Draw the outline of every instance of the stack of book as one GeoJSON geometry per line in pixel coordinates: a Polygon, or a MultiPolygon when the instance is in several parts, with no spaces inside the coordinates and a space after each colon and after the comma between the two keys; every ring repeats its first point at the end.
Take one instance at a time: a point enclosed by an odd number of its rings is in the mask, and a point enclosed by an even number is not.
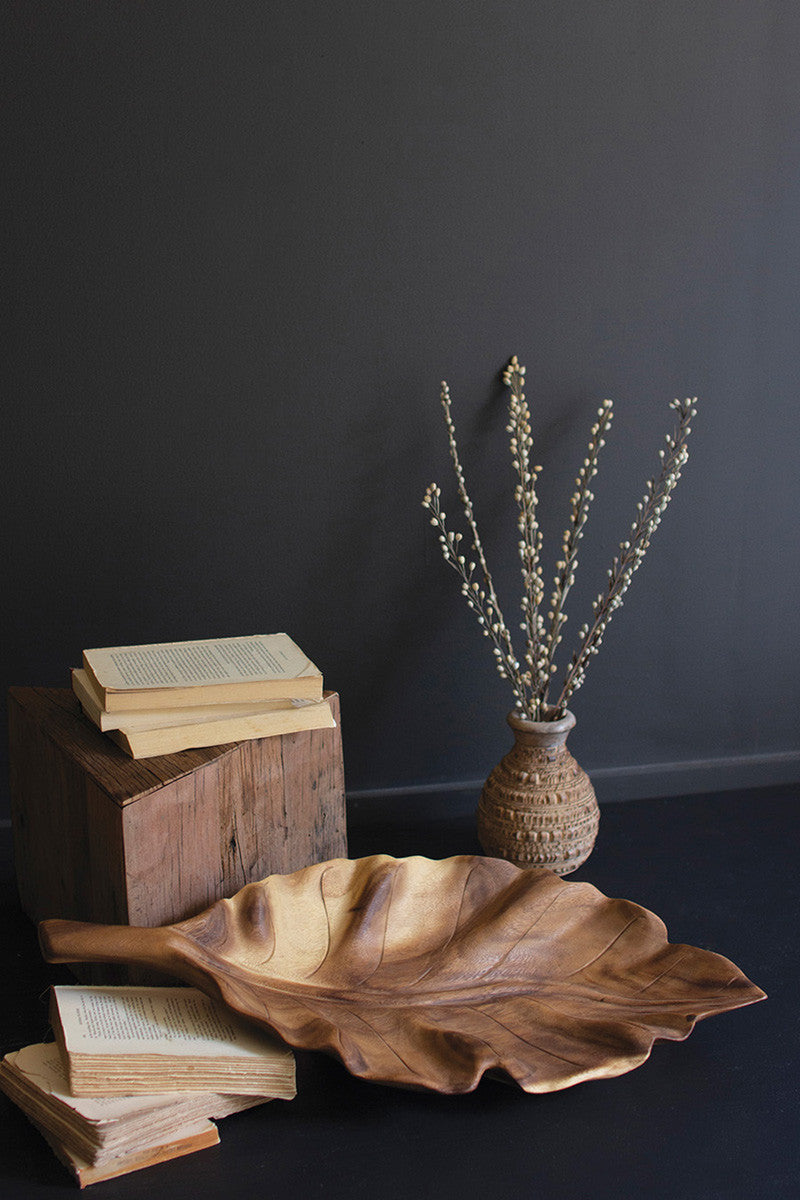
{"type": "Polygon", "coordinates": [[[291,1050],[268,1035],[245,1025],[197,990],[189,988],[97,987],[54,987],[50,1006],[57,1044],[37,1044],[9,1054],[0,1062],[0,1089],[22,1109],[82,1187],[217,1144],[220,1137],[214,1121],[275,1098],[292,1099],[296,1093],[294,1057],[291,1050]]]}
{"type": "Polygon", "coordinates": [[[211,640],[105,648],[83,651],[83,666],[72,671],[72,688],[88,718],[135,759],[184,750],[316,729],[332,728],[335,724],[328,699],[324,698],[320,671],[285,633],[211,640]]]}

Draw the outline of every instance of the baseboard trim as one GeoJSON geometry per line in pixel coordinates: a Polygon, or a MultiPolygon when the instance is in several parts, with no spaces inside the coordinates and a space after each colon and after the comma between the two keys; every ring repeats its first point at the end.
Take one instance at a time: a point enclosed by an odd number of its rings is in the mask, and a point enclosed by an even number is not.
{"type": "MultiPolygon", "coordinates": [[[[726,757],[588,769],[600,804],[637,799],[688,795],[782,785],[800,785],[800,750],[765,754],[726,757]]],[[[418,799],[424,801],[432,816],[473,808],[483,784],[483,779],[476,779],[371,789],[348,789],[347,802],[362,813],[362,802],[388,802],[418,799]],[[439,797],[442,802],[432,804],[439,797]]],[[[11,820],[0,818],[0,829],[10,828],[11,820]]]]}
{"type": "MultiPolygon", "coordinates": [[[[783,752],[587,769],[596,791],[600,803],[670,796],[680,796],[757,787],[800,783],[800,750],[783,752]]],[[[480,792],[483,779],[420,784],[412,786],[348,790],[348,800],[358,804],[364,801],[391,801],[406,797],[433,797],[462,793],[466,798],[480,792]]]]}

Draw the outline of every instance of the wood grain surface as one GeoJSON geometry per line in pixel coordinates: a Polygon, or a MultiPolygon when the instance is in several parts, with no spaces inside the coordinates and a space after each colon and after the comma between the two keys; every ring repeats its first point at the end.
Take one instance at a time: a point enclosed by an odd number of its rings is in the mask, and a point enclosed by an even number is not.
{"type": "Polygon", "coordinates": [[[528,1092],[547,1092],[589,1079],[620,1075],[645,1061],[656,1038],[683,1040],[698,1019],[761,1000],[765,995],[731,961],[701,948],[670,944],[662,921],[652,913],[628,901],[607,898],[589,883],[568,883],[544,869],[522,870],[505,861],[466,855],[440,861],[379,855],[359,860],[336,860],[252,884],[194,919],[163,929],[104,927],[50,920],[40,926],[41,947],[48,961],[127,961],[164,970],[222,999],[236,1011],[271,1028],[293,1046],[323,1050],[338,1056],[353,1074],[372,1080],[451,1093],[472,1091],[486,1071],[502,1071],[528,1092]]]}
{"type": "MultiPolygon", "coordinates": [[[[82,716],[76,699],[68,689],[13,688],[9,698],[12,817],[17,881],[23,908],[34,921],[52,917],[149,926],[182,920],[267,874],[285,872],[347,853],[344,777],[339,695],[327,692],[338,726],[134,761],[82,716]]],[[[119,973],[79,971],[84,979],[118,981],[119,973]]]]}

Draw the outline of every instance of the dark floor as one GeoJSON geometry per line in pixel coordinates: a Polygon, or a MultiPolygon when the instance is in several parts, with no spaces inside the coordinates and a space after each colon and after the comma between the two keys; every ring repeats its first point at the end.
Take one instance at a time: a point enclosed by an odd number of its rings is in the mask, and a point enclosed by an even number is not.
{"type": "MultiPolygon", "coordinates": [[[[337,1063],[312,1053],[298,1055],[299,1097],[229,1118],[220,1126],[221,1146],[94,1188],[93,1196],[199,1198],[206,1200],[304,1200],[308,1196],[402,1200],[414,1197],[561,1200],[791,1200],[800,1196],[797,1113],[800,1106],[798,923],[800,912],[797,860],[800,847],[800,786],[605,805],[595,853],[572,879],[587,879],[609,895],[625,896],[655,911],[665,920],[671,938],[724,953],[769,994],[767,1002],[705,1020],[685,1043],[658,1043],[645,1065],[617,1079],[584,1083],[561,1092],[533,1097],[502,1083],[485,1079],[471,1096],[447,1097],[370,1085],[351,1077],[337,1063]]],[[[447,797],[454,816],[442,816],[446,806],[416,797],[353,804],[350,815],[351,856],[376,852],[431,855],[478,852],[467,797],[447,797]]],[[[46,1036],[47,985],[68,978],[66,969],[47,966],[39,958],[33,929],[19,911],[12,884],[9,830],[3,833],[0,902],[7,961],[0,986],[3,1052],[46,1036]]],[[[4,1134],[0,1159],[0,1194],[7,1200],[63,1195],[74,1185],[18,1110],[0,1097],[4,1134]]]]}

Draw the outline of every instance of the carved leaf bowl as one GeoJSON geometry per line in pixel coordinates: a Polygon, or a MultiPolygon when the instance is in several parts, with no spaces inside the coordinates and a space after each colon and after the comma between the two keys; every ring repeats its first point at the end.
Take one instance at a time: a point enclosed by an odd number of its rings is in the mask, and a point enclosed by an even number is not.
{"type": "Polygon", "coordinates": [[[49,920],[39,927],[43,952],[48,961],[119,962],[156,968],[205,990],[244,1016],[270,1028],[295,1047],[331,1052],[356,1076],[385,1083],[455,1093],[472,1091],[486,1071],[504,1072],[528,1092],[548,1092],[589,1079],[621,1075],[644,1062],[657,1038],[682,1040],[698,1019],[762,1000],[765,994],[726,958],[703,949],[668,943],[665,926],[656,915],[630,901],[607,898],[589,883],[565,881],[545,869],[525,870],[498,859],[465,855],[440,861],[379,855],[358,860],[339,859],[245,886],[237,895],[180,924],[154,929],[49,920]]]}

